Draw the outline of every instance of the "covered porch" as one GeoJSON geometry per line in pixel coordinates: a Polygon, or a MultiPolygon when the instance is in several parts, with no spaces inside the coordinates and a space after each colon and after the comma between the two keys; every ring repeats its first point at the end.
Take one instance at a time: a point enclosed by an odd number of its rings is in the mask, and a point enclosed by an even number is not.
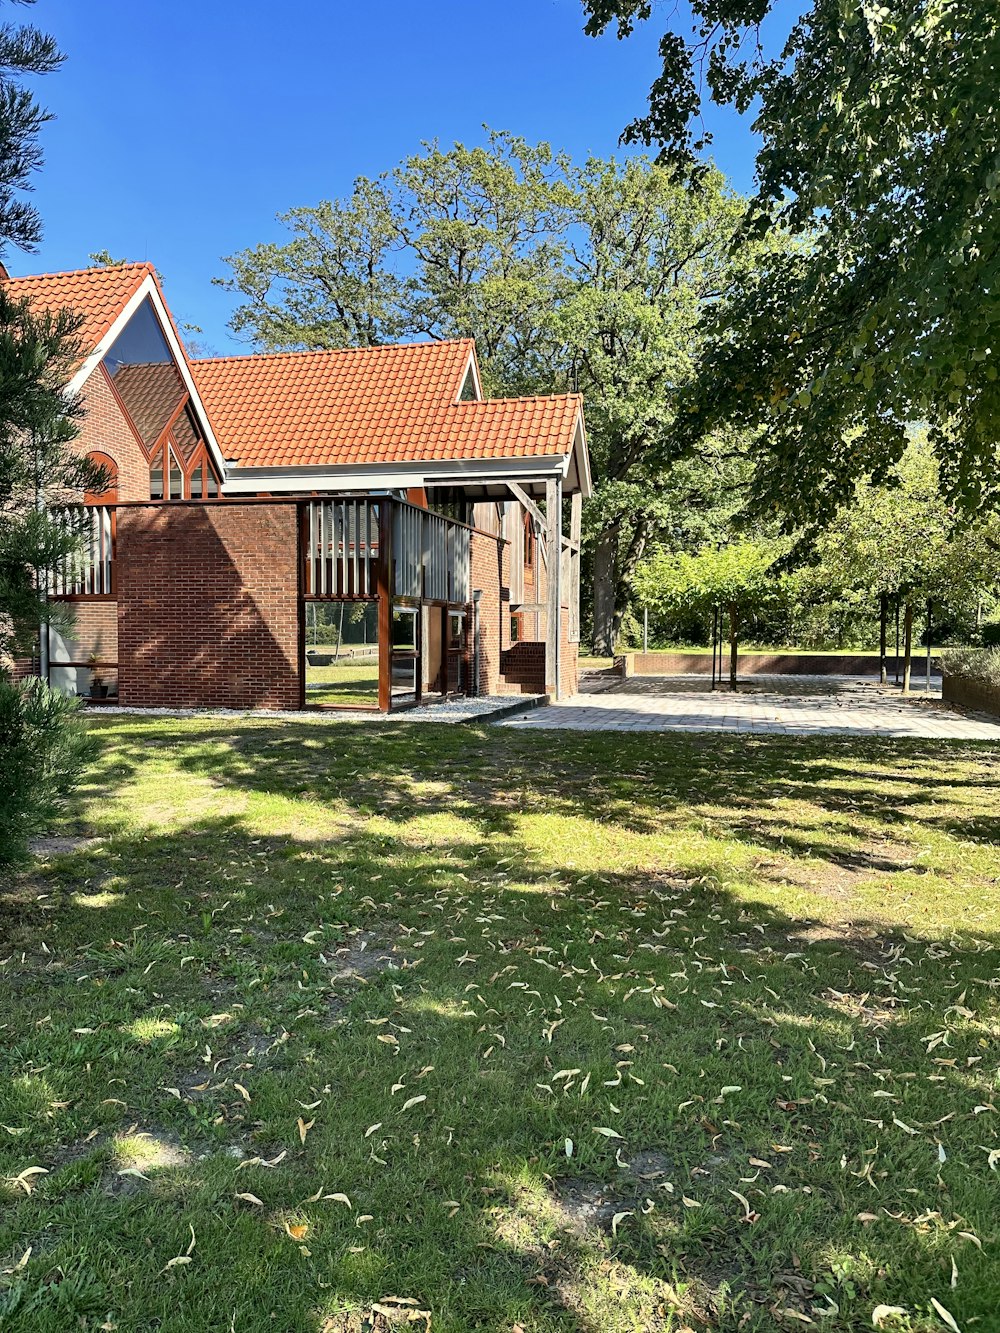
{"type": "Polygon", "coordinates": [[[561,485],[546,478],[544,508],[517,482],[504,499],[480,492],[462,498],[467,522],[449,515],[442,495],[431,490],[417,503],[387,493],[149,502],[64,507],[61,519],[83,532],[83,550],[49,577],[49,598],[73,603],[75,626],[69,633],[43,633],[40,669],[54,685],[101,702],[140,707],[274,707],[394,711],[465,696],[512,693],[565,694],[566,657],[570,654],[579,575],[579,496],[569,500],[569,534],[563,535],[561,485]]]}

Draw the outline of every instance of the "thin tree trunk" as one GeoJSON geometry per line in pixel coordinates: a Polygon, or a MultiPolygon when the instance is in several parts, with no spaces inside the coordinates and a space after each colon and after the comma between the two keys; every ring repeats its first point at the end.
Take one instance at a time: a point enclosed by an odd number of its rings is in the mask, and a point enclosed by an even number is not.
{"type": "Polygon", "coordinates": [[[615,568],[618,540],[618,526],[614,525],[600,533],[595,546],[593,572],[593,645],[595,656],[611,656],[614,652],[617,629],[616,584],[616,573],[615,568]]]}
{"type": "Polygon", "coordinates": [[[907,602],[904,609],[904,622],[903,633],[904,643],[903,694],[907,696],[910,692],[911,668],[912,633],[914,609],[911,603],[907,602]]]}
{"type": "Polygon", "coordinates": [[[729,606],[730,638],[730,688],[735,691],[737,687],[738,640],[739,627],[737,603],[731,602],[729,606]]]}
{"type": "Polygon", "coordinates": [[[887,632],[888,610],[888,595],[884,591],[880,596],[880,683],[884,685],[887,681],[887,632]]]}

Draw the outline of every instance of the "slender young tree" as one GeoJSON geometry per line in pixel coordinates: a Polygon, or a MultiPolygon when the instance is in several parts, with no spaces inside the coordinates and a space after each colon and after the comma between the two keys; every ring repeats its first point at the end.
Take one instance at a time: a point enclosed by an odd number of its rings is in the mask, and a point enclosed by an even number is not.
{"type": "Polygon", "coordinates": [[[780,599],[784,591],[784,577],[774,566],[788,551],[790,543],[778,539],[741,537],[726,544],[705,546],[693,553],[678,553],[663,547],[654,550],[637,572],[636,581],[643,602],[655,610],[694,611],[706,615],[719,608],[728,627],[730,689],[737,689],[739,640],[748,615],[755,610],[780,599]]]}
{"type": "MultiPolygon", "coordinates": [[[[71,715],[71,703],[38,680],[12,685],[7,679],[12,654],[29,642],[49,613],[42,594],[45,570],[74,547],[75,540],[54,524],[39,501],[45,492],[60,486],[102,488],[103,475],[76,459],[71,443],[76,431],[76,408],[63,394],[76,353],[77,318],[69,311],[37,316],[0,281],[0,864],[23,856],[29,834],[51,816],[80,771],[86,752],[85,737],[71,715]]],[[[42,158],[37,135],[48,117],[23,81],[26,76],[49,73],[63,60],[53,39],[29,25],[0,24],[0,255],[13,245],[30,250],[40,237],[40,218],[23,194],[42,158]]]]}

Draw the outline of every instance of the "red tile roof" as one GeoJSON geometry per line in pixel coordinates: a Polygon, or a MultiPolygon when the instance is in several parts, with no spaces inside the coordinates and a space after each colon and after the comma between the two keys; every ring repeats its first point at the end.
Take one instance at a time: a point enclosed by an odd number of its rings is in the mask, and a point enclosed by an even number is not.
{"type": "Polygon", "coordinates": [[[71,308],[83,317],[78,335],[84,356],[89,355],[105,336],[128,301],[145,278],[155,272],[152,265],[147,263],[133,263],[66,272],[8,278],[7,286],[15,296],[28,298],[37,311],[54,312],[62,308],[71,308]]]}
{"type": "MultiPolygon", "coordinates": [[[[330,351],[246,355],[188,362],[223,455],[255,467],[346,465],[560,455],[570,453],[582,402],[579,395],[458,402],[474,342],[466,340],[330,351]]],[[[150,263],[136,263],[8,279],[9,288],[43,311],[71,307],[83,317],[79,338],[85,357],[97,347],[142,282],[156,271],[150,263]]]]}
{"type": "Polygon", "coordinates": [[[580,395],[457,402],[474,342],[465,340],[348,350],[251,355],[190,362],[199,391],[224,453],[247,467],[333,466],[474,458],[518,457],[566,454],[570,451],[581,405],[580,395]]]}

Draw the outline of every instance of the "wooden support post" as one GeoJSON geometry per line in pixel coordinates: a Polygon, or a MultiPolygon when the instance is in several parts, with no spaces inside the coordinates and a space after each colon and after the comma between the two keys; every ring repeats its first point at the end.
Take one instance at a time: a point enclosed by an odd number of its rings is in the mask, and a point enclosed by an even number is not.
{"type": "Polygon", "coordinates": [[[391,545],[393,501],[387,497],[378,500],[378,540],[379,544],[377,564],[378,624],[378,701],[381,712],[389,712],[391,705],[392,623],[392,576],[391,545]]]}
{"type": "Polygon", "coordinates": [[[582,532],[582,509],[583,497],[581,492],[577,491],[570,498],[570,585],[568,592],[570,640],[578,643],[580,638],[580,584],[582,532]]]}
{"type": "Polygon", "coordinates": [[[562,477],[546,479],[546,549],[547,555],[545,685],[546,692],[557,701],[560,697],[561,588],[562,511],[562,477]]]}

